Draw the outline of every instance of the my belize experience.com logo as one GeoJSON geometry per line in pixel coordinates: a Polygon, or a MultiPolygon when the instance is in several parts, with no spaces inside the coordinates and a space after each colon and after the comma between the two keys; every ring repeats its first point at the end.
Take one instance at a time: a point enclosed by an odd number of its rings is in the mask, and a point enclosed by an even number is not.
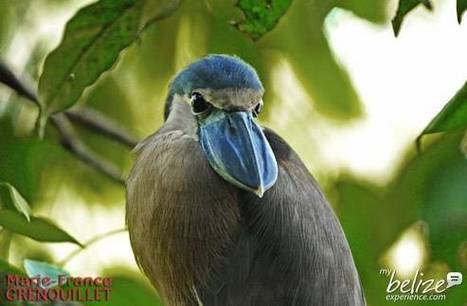
{"type": "Polygon", "coordinates": [[[386,300],[395,302],[402,301],[442,301],[446,300],[446,296],[445,291],[451,287],[461,285],[463,281],[463,275],[459,272],[448,272],[445,279],[441,279],[423,278],[423,273],[417,270],[412,278],[406,279],[396,279],[396,270],[385,269],[381,269],[378,274],[389,278],[388,284],[386,288],[386,300]]]}

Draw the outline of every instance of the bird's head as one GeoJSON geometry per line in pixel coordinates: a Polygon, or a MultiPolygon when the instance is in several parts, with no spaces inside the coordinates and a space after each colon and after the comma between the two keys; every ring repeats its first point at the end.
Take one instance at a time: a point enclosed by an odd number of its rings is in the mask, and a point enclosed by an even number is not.
{"type": "Polygon", "coordinates": [[[205,156],[212,168],[227,181],[236,186],[250,191],[261,197],[265,191],[275,183],[278,173],[277,163],[273,152],[261,128],[255,119],[264,105],[262,100],[264,89],[254,68],[239,58],[225,55],[210,55],[193,63],[180,72],[171,83],[168,100],[168,110],[174,99],[181,100],[189,105],[191,112],[197,123],[197,132],[199,141],[205,156]]]}

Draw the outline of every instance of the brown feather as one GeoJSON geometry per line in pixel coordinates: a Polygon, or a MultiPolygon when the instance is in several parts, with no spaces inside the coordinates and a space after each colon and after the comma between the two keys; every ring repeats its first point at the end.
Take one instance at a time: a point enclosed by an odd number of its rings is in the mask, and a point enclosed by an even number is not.
{"type": "MultiPolygon", "coordinates": [[[[138,262],[147,275],[159,291],[168,305],[197,305],[197,295],[194,284],[202,283],[206,284],[211,277],[209,272],[217,267],[213,263],[220,263],[231,248],[239,229],[239,215],[236,190],[224,182],[209,166],[201,151],[199,144],[193,136],[180,130],[169,130],[167,126],[144,141],[137,149],[137,156],[133,169],[127,182],[127,220],[132,246],[138,262]]],[[[182,103],[178,107],[185,107],[182,103]]]]}

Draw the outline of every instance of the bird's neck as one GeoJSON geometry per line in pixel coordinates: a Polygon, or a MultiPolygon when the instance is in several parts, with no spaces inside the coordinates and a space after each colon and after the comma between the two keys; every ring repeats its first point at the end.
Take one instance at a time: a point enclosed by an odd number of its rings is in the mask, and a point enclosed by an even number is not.
{"type": "Polygon", "coordinates": [[[174,95],[173,100],[171,104],[171,109],[168,117],[163,126],[159,132],[168,132],[178,130],[189,136],[197,137],[197,131],[198,127],[197,122],[195,117],[192,113],[189,104],[184,100],[182,96],[178,95],[174,95]]]}

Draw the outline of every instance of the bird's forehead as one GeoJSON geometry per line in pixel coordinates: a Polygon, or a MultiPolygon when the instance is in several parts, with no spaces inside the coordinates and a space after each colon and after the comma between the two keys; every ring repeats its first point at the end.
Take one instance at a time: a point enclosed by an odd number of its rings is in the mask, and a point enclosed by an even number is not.
{"type": "Polygon", "coordinates": [[[254,68],[239,58],[234,56],[222,55],[210,55],[193,63],[180,72],[171,83],[170,96],[177,95],[188,97],[194,92],[199,92],[209,102],[215,106],[224,109],[250,109],[258,103],[262,98],[264,91],[262,84],[254,68]]]}
{"type": "Polygon", "coordinates": [[[216,89],[216,90],[232,88],[247,88],[262,91],[263,87],[261,82],[254,68],[239,58],[225,55],[211,55],[194,62],[183,70],[176,76],[171,85],[171,90],[175,93],[182,94],[186,94],[195,89],[202,88],[216,89]]]}
{"type": "Polygon", "coordinates": [[[263,91],[255,89],[247,88],[230,88],[216,89],[202,88],[198,88],[193,90],[198,92],[204,96],[205,100],[217,107],[223,109],[231,110],[240,109],[250,109],[254,107],[262,99],[263,95],[263,91]]]}

